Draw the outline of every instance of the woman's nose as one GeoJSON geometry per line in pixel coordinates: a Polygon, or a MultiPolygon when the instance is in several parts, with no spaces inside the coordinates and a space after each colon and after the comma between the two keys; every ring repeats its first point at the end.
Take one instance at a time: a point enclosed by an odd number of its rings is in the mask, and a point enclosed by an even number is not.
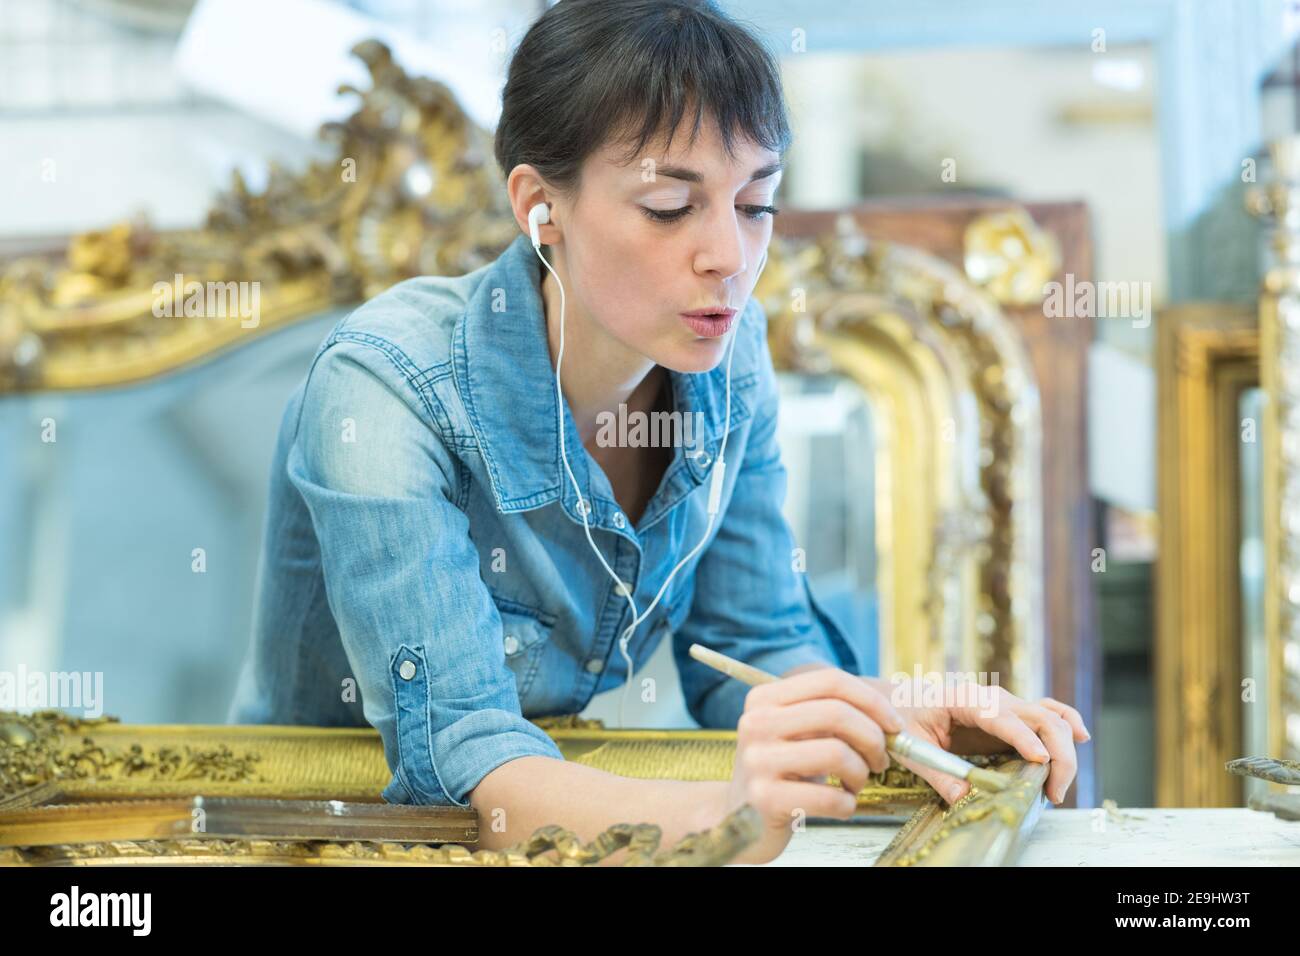
{"type": "Polygon", "coordinates": [[[697,259],[697,270],[707,272],[715,272],[724,279],[729,279],[745,271],[747,258],[740,224],[738,220],[739,214],[733,208],[728,211],[721,211],[710,217],[701,253],[697,259]]]}

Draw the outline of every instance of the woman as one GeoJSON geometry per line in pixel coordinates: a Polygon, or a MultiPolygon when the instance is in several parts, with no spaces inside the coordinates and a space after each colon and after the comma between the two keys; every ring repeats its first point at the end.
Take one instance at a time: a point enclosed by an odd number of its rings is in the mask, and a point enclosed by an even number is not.
{"type": "MultiPolygon", "coordinates": [[[[1047,793],[1059,803],[1075,774],[1074,740],[1087,739],[1079,714],[1050,698],[1033,705],[999,690],[976,706],[914,707],[884,680],[858,676],[853,650],[792,568],[793,539],[780,513],[785,479],[774,436],[777,396],[762,311],[750,297],[772,231],[773,201],[790,137],[776,64],[753,37],[711,4],[672,0],[561,0],[531,27],[511,61],[495,148],[521,234],[496,261],[463,277],[409,279],[363,305],[330,332],[286,411],[277,448],[250,660],[232,716],[236,721],[376,726],[393,776],[382,796],[393,802],[473,806],[483,818],[482,846],[505,847],[554,822],[588,837],[619,821],[655,821],[667,843],[714,824],[745,801],[761,811],[767,830],[743,859],[770,860],[787,845],[795,818],[849,816],[869,773],[889,766],[883,734],[904,729],[964,753],[1013,747],[1030,760],[1052,760],[1047,793]],[[556,745],[527,717],[580,712],[596,692],[619,686],[670,631],[688,710],[704,726],[739,728],[735,774],[722,782],[635,780],[564,762],[556,745]],[[611,440],[610,417],[665,414],[699,425],[690,443],[611,440]],[[696,663],[685,652],[696,641],[785,678],[752,690],[696,663]]],[[[960,780],[913,766],[951,802],[968,789],[960,780]]]]}

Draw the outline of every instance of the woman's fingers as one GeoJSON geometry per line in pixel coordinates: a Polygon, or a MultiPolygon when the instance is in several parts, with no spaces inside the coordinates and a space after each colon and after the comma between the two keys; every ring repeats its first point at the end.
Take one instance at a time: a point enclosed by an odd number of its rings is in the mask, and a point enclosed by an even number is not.
{"type": "Polygon", "coordinates": [[[768,778],[754,781],[750,788],[749,801],[770,824],[796,825],[808,817],[850,818],[857,809],[856,795],[844,789],[818,783],[768,778]]]}
{"type": "Polygon", "coordinates": [[[1077,761],[1073,741],[1073,729],[1066,719],[1053,711],[1034,705],[1027,705],[1021,709],[1021,716],[1038,734],[1050,755],[1051,761],[1048,778],[1044,785],[1044,791],[1054,803],[1062,803],[1077,771],[1077,761]]]}
{"type": "Polygon", "coordinates": [[[1033,728],[1017,713],[1007,708],[1000,708],[996,717],[977,717],[977,725],[988,734],[1008,743],[1026,759],[1033,762],[1042,763],[1050,759],[1051,754],[1033,728]]]}
{"type": "MultiPolygon", "coordinates": [[[[1077,773],[1077,759],[1074,748],[1076,725],[1061,708],[1079,717],[1072,708],[1053,700],[1057,707],[1028,703],[1007,693],[998,703],[993,716],[972,713],[967,717],[988,734],[1010,743],[1025,759],[1041,763],[1051,760],[1051,765],[1043,790],[1050,799],[1059,805],[1077,773]]],[[[1083,728],[1080,719],[1076,727],[1083,728]]]]}
{"type": "Polygon", "coordinates": [[[752,687],[747,694],[745,708],[780,707],[806,700],[821,698],[836,698],[846,701],[864,712],[888,733],[900,732],[903,727],[902,717],[887,697],[859,677],[838,668],[827,667],[803,672],[772,682],[752,687]]]}
{"type": "Polygon", "coordinates": [[[941,797],[951,805],[964,797],[970,791],[970,784],[966,781],[946,773],[918,764],[908,758],[897,758],[900,764],[923,779],[932,786],[941,797]]]}
{"type": "Polygon", "coordinates": [[[891,761],[886,751],[885,736],[879,725],[859,709],[846,701],[830,698],[818,698],[782,707],[749,709],[739,719],[756,738],[794,740],[810,737],[838,738],[860,754],[872,772],[881,773],[888,769],[891,761]]]}
{"type": "Polygon", "coordinates": [[[1073,732],[1073,739],[1077,742],[1085,742],[1090,739],[1090,735],[1085,726],[1080,713],[1075,708],[1049,697],[1045,697],[1037,701],[1039,705],[1057,714],[1066,720],[1073,732]]]}
{"type": "Polygon", "coordinates": [[[781,740],[759,743],[746,749],[741,759],[745,761],[745,771],[755,776],[782,779],[814,778],[818,783],[827,774],[834,774],[854,796],[866,786],[871,771],[859,753],[842,740],[831,736],[804,740],[781,740]]]}
{"type": "MultiPolygon", "coordinates": [[[[969,792],[970,784],[966,781],[950,774],[927,767],[907,758],[895,757],[898,763],[929,783],[950,805],[954,804],[969,792]]],[[[929,734],[922,732],[919,728],[913,727],[908,730],[909,734],[939,747],[939,742],[929,734]]]]}
{"type": "Polygon", "coordinates": [[[978,723],[985,732],[1007,741],[1026,759],[1036,762],[1052,761],[1044,786],[1044,792],[1055,803],[1061,803],[1077,771],[1077,759],[1074,748],[1074,727],[1064,715],[1043,705],[1028,703],[1008,694],[1010,699],[997,708],[997,716],[980,718],[978,723]]]}

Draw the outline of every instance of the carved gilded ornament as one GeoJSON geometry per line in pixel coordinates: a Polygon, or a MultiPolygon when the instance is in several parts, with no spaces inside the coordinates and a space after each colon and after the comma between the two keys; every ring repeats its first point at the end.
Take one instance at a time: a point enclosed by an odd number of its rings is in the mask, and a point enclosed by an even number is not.
{"type": "Polygon", "coordinates": [[[1035,305],[1043,300],[1045,285],[1054,279],[1061,267],[1061,252],[1055,237],[1038,226],[1024,209],[1015,208],[975,217],[964,232],[964,269],[971,280],[988,291],[998,303],[1013,305],[1035,305]]]}
{"type": "Polygon", "coordinates": [[[378,41],[365,41],[353,49],[370,71],[373,86],[366,92],[343,84],[338,92],[359,97],[361,105],[346,121],[323,125],[320,135],[335,146],[335,158],[294,175],[272,164],[264,191],[254,193],[237,171],[199,229],[160,233],[141,220],[72,238],[63,263],[37,258],[18,259],[0,270],[0,391],[96,388],[141,381],[205,358],[332,306],[357,303],[412,275],[460,275],[493,260],[517,232],[492,155],[490,136],[470,121],[446,86],[430,79],[407,76],[378,41]],[[260,306],[256,324],[227,313],[209,297],[197,314],[156,314],[161,287],[190,283],[256,283],[260,306]]]}

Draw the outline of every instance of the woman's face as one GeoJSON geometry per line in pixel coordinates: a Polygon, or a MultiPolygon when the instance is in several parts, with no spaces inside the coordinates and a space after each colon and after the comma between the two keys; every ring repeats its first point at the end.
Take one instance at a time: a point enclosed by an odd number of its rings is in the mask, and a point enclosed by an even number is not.
{"type": "Polygon", "coordinates": [[[618,147],[608,147],[586,160],[577,199],[569,206],[558,196],[555,220],[562,231],[562,250],[568,307],[627,348],[660,365],[683,373],[713,369],[723,356],[727,332],[749,300],[773,228],[770,207],[781,177],[779,156],[744,139],[733,144],[735,159],[729,162],[716,126],[706,119],[693,146],[688,149],[689,127],[675,136],[669,153],[650,150],[628,165],[617,165],[618,147]],[[689,320],[681,313],[729,307],[735,310],[734,318],[689,320]]]}

